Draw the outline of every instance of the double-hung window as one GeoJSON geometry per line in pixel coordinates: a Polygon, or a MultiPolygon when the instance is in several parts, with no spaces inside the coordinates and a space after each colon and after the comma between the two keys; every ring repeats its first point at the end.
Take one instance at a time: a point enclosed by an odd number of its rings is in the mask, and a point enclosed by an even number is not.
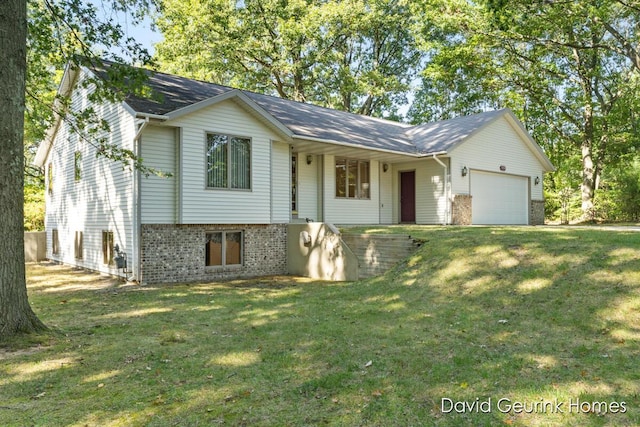
{"type": "Polygon", "coordinates": [[[240,137],[222,134],[208,133],[206,145],[206,188],[234,189],[251,190],[251,138],[240,137]]]}
{"type": "Polygon", "coordinates": [[[370,199],[370,165],[369,161],[356,160],[340,158],[336,158],[335,164],[336,180],[336,198],[370,199]]]}

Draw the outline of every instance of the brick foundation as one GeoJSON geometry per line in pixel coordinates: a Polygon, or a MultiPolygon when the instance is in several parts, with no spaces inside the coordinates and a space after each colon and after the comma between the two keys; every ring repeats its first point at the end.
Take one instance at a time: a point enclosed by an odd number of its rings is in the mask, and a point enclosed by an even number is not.
{"type": "Polygon", "coordinates": [[[545,220],[545,200],[531,200],[530,217],[530,225],[543,225],[545,220]]]}
{"type": "Polygon", "coordinates": [[[453,198],[452,205],[452,217],[451,222],[455,225],[468,225],[472,224],[472,196],[464,194],[455,194],[453,198]]]}
{"type": "Polygon", "coordinates": [[[287,274],[287,224],[253,225],[171,225],[155,224],[141,226],[141,251],[142,283],[164,283],[187,282],[284,274],[287,274]],[[206,233],[213,231],[235,231],[243,231],[244,245],[242,266],[210,267],[205,266],[206,233]]]}

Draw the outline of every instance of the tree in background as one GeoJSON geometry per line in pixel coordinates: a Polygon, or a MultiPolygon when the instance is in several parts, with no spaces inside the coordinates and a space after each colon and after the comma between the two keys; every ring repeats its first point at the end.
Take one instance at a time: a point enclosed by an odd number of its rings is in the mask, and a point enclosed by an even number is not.
{"type": "Polygon", "coordinates": [[[406,102],[406,94],[420,64],[421,54],[416,48],[411,29],[415,20],[404,2],[397,0],[351,0],[333,1],[295,0],[284,2],[277,0],[247,0],[239,3],[222,0],[194,0],[187,9],[181,0],[162,0],[156,24],[165,37],[156,47],[158,62],[163,70],[186,76],[290,99],[368,115],[394,115],[398,107],[406,102]]]}
{"type": "Polygon", "coordinates": [[[429,61],[423,73],[423,87],[418,93],[419,99],[410,111],[412,119],[441,118],[483,110],[488,107],[505,106],[515,110],[534,137],[543,147],[558,170],[546,184],[548,199],[566,188],[579,188],[581,203],[582,219],[588,220],[600,215],[596,194],[605,184],[602,177],[614,177],[613,171],[625,153],[634,153],[640,141],[632,129],[637,127],[637,117],[633,113],[638,93],[636,51],[638,40],[638,9],[626,2],[522,1],[489,0],[475,4],[457,0],[435,0],[416,3],[415,10],[424,26],[417,31],[421,47],[430,49],[429,61]],[[440,19],[444,13],[451,18],[440,19]]]}

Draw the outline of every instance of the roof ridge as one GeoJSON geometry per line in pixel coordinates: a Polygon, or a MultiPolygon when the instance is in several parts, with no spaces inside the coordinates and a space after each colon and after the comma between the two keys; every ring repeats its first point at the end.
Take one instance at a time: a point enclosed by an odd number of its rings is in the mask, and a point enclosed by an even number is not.
{"type": "MultiPolygon", "coordinates": [[[[300,101],[273,95],[263,93],[252,90],[239,88],[228,85],[217,83],[195,78],[183,76],[151,68],[130,65],[131,67],[139,69],[145,72],[167,76],[174,79],[185,80],[232,90],[237,90],[242,92],[249,96],[254,95],[282,101],[326,110],[352,116],[358,117],[367,120],[371,120],[396,126],[407,129],[413,127],[411,124],[383,118],[346,111],[324,106],[309,102],[304,101],[300,101]]],[[[116,64],[116,62],[108,60],[102,60],[103,63],[112,64],[116,64]]]]}
{"type": "Polygon", "coordinates": [[[405,128],[409,128],[413,126],[411,124],[383,118],[356,113],[315,104],[309,102],[299,101],[261,93],[244,89],[236,89],[243,92],[254,95],[271,98],[285,102],[298,104],[326,110],[343,114],[380,122],[399,126],[405,128]]]}

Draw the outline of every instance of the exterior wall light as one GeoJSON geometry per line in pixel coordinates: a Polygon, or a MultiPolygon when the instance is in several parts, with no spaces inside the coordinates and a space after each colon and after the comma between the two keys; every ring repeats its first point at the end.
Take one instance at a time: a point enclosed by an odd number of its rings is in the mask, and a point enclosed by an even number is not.
{"type": "Polygon", "coordinates": [[[536,186],[540,184],[540,179],[537,175],[534,180],[534,183],[536,186]]]}
{"type": "Polygon", "coordinates": [[[386,163],[384,163],[383,166],[383,172],[387,173],[386,172],[388,171],[389,167],[390,166],[386,163]]]}
{"type": "Polygon", "coordinates": [[[309,165],[312,163],[313,157],[312,155],[307,155],[306,158],[306,164],[309,165]]]}
{"type": "Polygon", "coordinates": [[[462,169],[461,173],[463,177],[467,176],[468,172],[468,170],[466,166],[465,165],[462,169]]]}

